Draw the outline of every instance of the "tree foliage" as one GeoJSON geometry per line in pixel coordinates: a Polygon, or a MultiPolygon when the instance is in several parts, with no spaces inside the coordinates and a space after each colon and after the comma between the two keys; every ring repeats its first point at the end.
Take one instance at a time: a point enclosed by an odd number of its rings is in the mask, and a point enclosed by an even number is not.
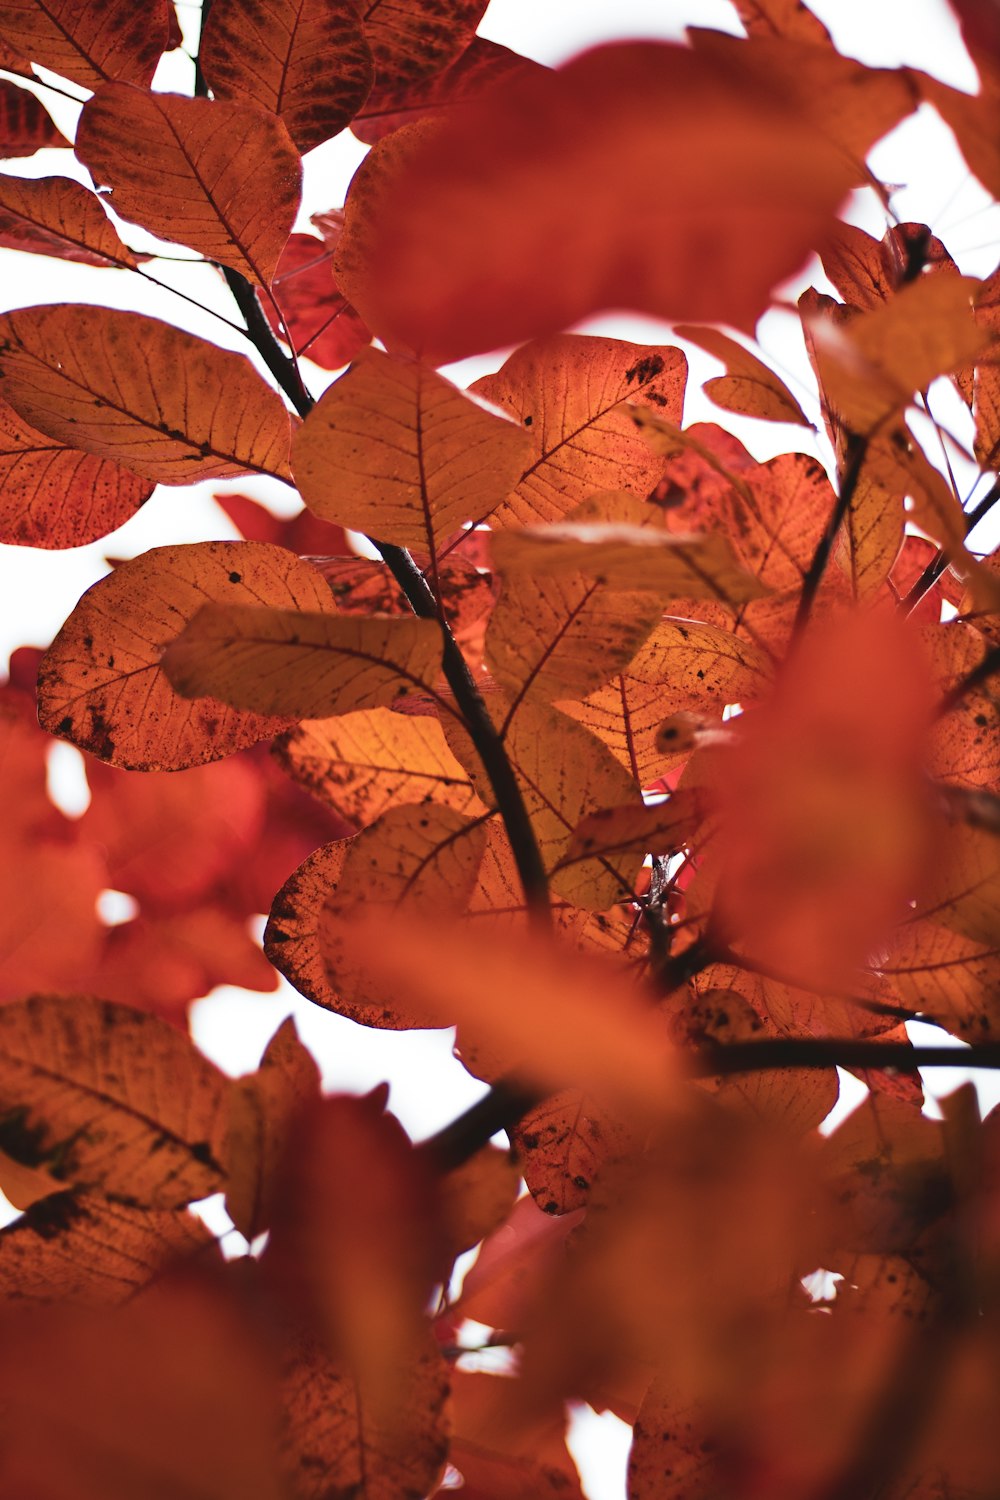
{"type": "Polygon", "coordinates": [[[1000,196],[1000,45],[988,6],[956,4],[981,86],[968,95],[911,68],[875,69],[839,54],[821,22],[796,0],[733,0],[746,34],[602,46],[552,71],[477,36],[482,0],[209,0],[190,98],[150,87],[160,55],[181,40],[168,0],[1,0],[0,150],[7,159],[70,146],[26,84],[40,67],[86,95],[73,148],[96,190],[61,175],[0,178],[0,244],[144,280],[150,253],[131,246],[131,225],[195,251],[229,286],[239,352],[139,312],[88,304],[23,307],[0,316],[0,538],[19,547],[70,548],[111,534],[161,486],[262,475],[295,487],[307,509],[284,522],[246,495],[220,497],[246,540],[165,545],[118,564],[81,599],[46,652],[18,650],[1,700],[0,1185],[23,1215],[0,1233],[0,1484],[40,1500],[419,1500],[461,1480],[469,1500],[583,1495],[565,1440],[567,1404],[584,1401],[634,1422],[629,1500],[985,1500],[999,1491],[1000,1113],[981,1121],[971,1086],[927,1117],[917,1068],[955,1055],[911,1044],[904,1022],[920,1017],[970,1043],[981,1065],[1000,1064],[1000,754],[997,750],[1000,572],[967,538],[1000,496],[1000,277],[968,277],[926,225],[893,222],[881,241],[840,217],[849,189],[871,185],[870,148],[923,104],[939,112],[986,191],[1000,196]],[[387,1094],[323,1095],[317,1065],[288,1020],[249,1076],[228,1079],[190,1041],[186,1007],[219,982],[271,989],[281,973],[314,1004],[371,1028],[457,1028],[457,1057],[489,1091],[436,1137],[415,1145],[387,1108],[387,1094]],[[723,367],[704,387],[720,411],[808,431],[816,408],[830,464],[795,450],[759,462],[721,422],[686,423],[684,350],[570,332],[588,314],[624,307],[659,316],[723,367]],[[796,396],[752,339],[759,320],[812,251],[826,275],[797,308],[816,387],[796,396]],[[348,127],[371,148],[346,197],[297,233],[303,154],[348,127]],[[913,418],[946,388],[965,428],[943,438],[982,478],[964,500],[913,418]],[[72,821],[48,797],[45,759],[54,735],[86,752],[91,806],[72,821]],[[217,1192],[255,1253],[229,1262],[187,1206],[217,1192]],[[501,367],[462,390],[439,366],[511,345],[501,367]],[[840,1066],[867,1084],[866,1102],[826,1136],[840,1066]],[[135,912],[112,926],[96,905],[108,888],[132,897],[135,912]],[[262,954],[247,919],[269,911],[262,954]],[[315,400],[313,376],[348,364],[315,400]]]}

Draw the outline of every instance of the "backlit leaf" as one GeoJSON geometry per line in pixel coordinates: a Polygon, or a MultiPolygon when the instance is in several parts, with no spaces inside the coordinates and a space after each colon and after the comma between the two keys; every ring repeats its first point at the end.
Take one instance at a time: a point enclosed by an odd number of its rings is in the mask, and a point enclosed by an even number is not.
{"type": "Polygon", "coordinates": [[[295,718],[317,718],[391,704],[405,696],[431,688],[438,674],[442,645],[440,627],[433,621],[410,619],[373,619],[226,604],[205,605],[163,653],[163,669],[173,686],[186,697],[214,697],[244,711],[295,718]]]}
{"type": "Polygon", "coordinates": [[[34,181],[5,176],[0,183],[0,245],[6,248],[47,255],[84,264],[136,268],[135,256],[121,240],[97,196],[72,179],[56,176],[34,181]]]}
{"type": "Polygon", "coordinates": [[[225,1099],[225,1079],[183,1034],[154,1017],[120,1006],[82,997],[39,996],[0,1008],[0,1115],[0,1145],[17,1160],[46,1168],[62,1181],[102,1190],[106,1195],[152,1208],[174,1208],[218,1190],[224,1177],[212,1149],[225,1099]]]}
{"type": "Polygon", "coordinates": [[[1000,946],[979,942],[934,921],[912,921],[898,929],[890,954],[881,964],[882,971],[891,979],[905,1003],[971,1043],[1000,1035],[1000,1008],[996,1005],[1000,989],[1000,946]]]}
{"type": "MultiPolygon", "coordinates": [[[[824,238],[853,173],[838,147],[824,139],[791,87],[794,67],[776,81],[767,61],[754,65],[756,42],[711,51],[645,42],[596,48],[559,70],[502,85],[428,134],[404,143],[400,131],[374,150],[352,187],[338,268],[346,291],[377,334],[435,364],[557,330],[606,307],[626,307],[660,316],[752,326],[775,283],[796,269],[809,248],[824,238]],[[699,118],[696,149],[692,149],[688,121],[699,118]],[[705,246],[712,246],[711,274],[706,274],[705,246]]],[[[907,96],[874,122],[858,123],[851,142],[869,145],[913,105],[907,96]]],[[[831,54],[830,68],[854,80],[865,72],[831,54]]]]}
{"type": "Polygon", "coordinates": [[[368,350],[328,389],[294,438],[294,473],[305,502],[319,516],[402,545],[428,548],[458,529],[465,521],[487,519],[514,486],[528,458],[531,442],[515,425],[484,409],[437,374],[413,362],[396,360],[378,350],[368,350]]]}
{"type": "Polygon", "coordinates": [[[40,149],[66,146],[70,145],[35,95],[6,79],[0,79],[0,159],[10,159],[30,156],[40,149]]]}
{"type": "Polygon", "coordinates": [[[727,410],[772,421],[791,422],[806,426],[811,426],[799,404],[782,380],[762,361],[742,345],[715,329],[677,325],[674,330],[677,336],[689,340],[722,362],[726,368],[726,376],[712,378],[704,384],[703,390],[715,404],[727,410]]]}
{"type": "Polygon", "coordinates": [[[548,1214],[565,1214],[586,1206],[593,1181],[606,1159],[622,1155],[635,1145],[634,1132],[598,1099],[579,1090],[568,1090],[553,1094],[527,1113],[513,1132],[512,1141],[521,1158],[524,1178],[538,1206],[548,1214]]]}
{"type": "Polygon", "coordinates": [[[15,999],[36,987],[57,990],[72,989],[99,957],[102,934],[96,912],[96,901],[106,881],[98,849],[37,838],[4,848],[0,871],[0,999],[15,999]]]}
{"type": "Polygon", "coordinates": [[[260,285],[269,286],[300,206],[301,162],[282,122],[273,115],[249,104],[150,92],[117,82],[101,88],[82,111],[75,151],[98,185],[110,187],[115,211],[161,238],[190,246],[211,260],[233,268],[260,285]]]}
{"type": "Polygon", "coordinates": [[[740,18],[750,35],[777,35],[822,45],[830,45],[830,36],[823,24],[801,0],[733,0],[740,18]]]}
{"type": "Polygon", "coordinates": [[[433,801],[464,812],[482,809],[468,776],[449,749],[439,722],[431,717],[396,714],[381,707],[330,719],[304,721],[276,743],[275,751],[283,767],[300,783],[349,821],[359,825],[371,822],[392,805],[433,801]]]}
{"type": "Polygon", "coordinates": [[[262,4],[250,4],[245,0],[217,0],[206,18],[199,60],[215,96],[244,98],[281,117],[298,149],[303,153],[340,132],[361,108],[370,90],[373,76],[372,59],[360,13],[351,5],[330,4],[330,0],[269,0],[262,4]]]}
{"type": "Polygon", "coordinates": [[[61,442],[116,461],[149,480],[169,484],[255,472],[288,478],[289,415],[280,399],[244,357],[220,349],[164,323],[134,313],[81,305],[55,305],[23,309],[0,318],[0,392],[30,425],[61,442]]]}
{"type": "Polygon", "coordinates": [[[334,607],[322,580],[309,565],[281,547],[249,542],[215,542],[154,549],[121,566],[86,592],[43,660],[39,682],[39,715],[44,727],[107,761],[133,769],[178,769],[216,759],[288,727],[288,719],[240,713],[211,698],[192,703],[176,695],[161,667],[162,651],[209,598],[243,598],[320,610],[334,607]]]}
{"type": "Polygon", "coordinates": [[[22,55],[89,89],[96,89],[108,79],[121,79],[133,84],[148,85],[168,39],[168,0],[153,0],[138,10],[130,0],[94,0],[84,5],[78,0],[5,0],[0,7],[0,38],[22,55]]]}
{"type": "Polygon", "coordinates": [[[364,27],[374,56],[376,88],[394,88],[442,70],[468,46],[486,9],[486,0],[368,0],[364,13],[364,27]]]}
{"type": "Polygon", "coordinates": [[[519,1500],[530,1494],[533,1500],[584,1500],[578,1473],[566,1445],[566,1418],[563,1412],[521,1434],[509,1430],[505,1398],[509,1391],[509,1379],[480,1371],[457,1370],[452,1377],[453,1432],[448,1458],[464,1477],[463,1488],[471,1500],[519,1500]]]}
{"type": "Polygon", "coordinates": [[[517,1157],[513,1151],[487,1145],[467,1162],[449,1172],[440,1179],[438,1208],[449,1250],[458,1253],[472,1248],[494,1231],[506,1220],[518,1196],[521,1176],[517,1157]]]}
{"type": "Polygon", "coordinates": [[[152,493],[152,484],[108,459],[86,453],[38,433],[5,402],[0,401],[0,540],[9,544],[49,548],[80,546],[113,532],[133,515],[152,493]]]}
{"type": "Polygon", "coordinates": [[[172,1262],[190,1255],[203,1261],[214,1240],[203,1224],[191,1214],[163,1209],[145,1209],[93,1195],[62,1191],[34,1203],[19,1221],[0,1231],[0,1302],[9,1298],[103,1305],[124,1302],[165,1271],[172,1262]]]}
{"type": "Polygon", "coordinates": [[[280,309],[285,326],[280,322],[270,299],[263,299],[264,311],[275,333],[284,338],[287,330],[296,351],[326,369],[338,369],[349,363],[370,341],[370,333],[354,310],[338,290],[333,278],[330,249],[312,235],[292,234],[280,256],[272,287],[272,295],[280,309]]]}

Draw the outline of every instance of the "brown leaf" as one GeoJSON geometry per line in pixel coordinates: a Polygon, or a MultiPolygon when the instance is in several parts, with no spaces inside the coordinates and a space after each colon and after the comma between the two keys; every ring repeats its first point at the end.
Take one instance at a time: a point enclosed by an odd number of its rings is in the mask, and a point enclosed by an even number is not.
{"type": "Polygon", "coordinates": [[[379,335],[435,364],[558,330],[593,312],[621,306],[658,316],[752,327],[772,289],[832,227],[834,210],[859,170],[855,158],[913,107],[913,90],[895,75],[872,73],[828,50],[766,39],[737,43],[713,33],[714,43],[695,48],[648,42],[599,47],[551,73],[506,82],[425,136],[395,134],[375,149],[352,186],[339,268],[348,295],[379,335]],[[694,150],[687,126],[693,116],[700,122],[694,150]],[[704,245],[713,247],[712,271],[706,275],[704,245]],[[831,98],[839,107],[833,126],[827,122],[831,98]]]}
{"type": "Polygon", "coordinates": [[[682,351],[670,346],[646,346],[603,337],[566,334],[535,341],[515,351],[497,373],[480,378],[470,389],[507,412],[529,432],[533,449],[512,493],[492,518],[493,526],[523,525],[562,518],[589,492],[623,490],[645,497],[658,480],[662,467],[635,432],[620,403],[631,400],[647,402],[671,420],[680,421],[688,365],[682,351]]]}
{"type": "Polygon", "coordinates": [[[782,380],[752,352],[716,329],[677,325],[674,330],[676,335],[693,343],[722,362],[726,369],[726,376],[712,378],[704,384],[703,390],[715,404],[727,410],[771,421],[791,422],[806,426],[812,426],[797,401],[782,380]]]}
{"type": "Polygon", "coordinates": [[[112,461],[62,444],[35,431],[13,408],[0,399],[0,542],[51,549],[85,545],[119,528],[142,506],[152,493],[153,485],[112,461]]]}
{"type": "Polygon", "coordinates": [[[320,1096],[320,1074],[315,1060],[299,1039],[294,1018],[288,1017],[270,1040],[256,1072],[239,1079],[231,1092],[229,1120],[223,1153],[227,1166],[227,1210],[236,1226],[250,1242],[271,1224],[278,1174],[297,1115],[320,1096]]]}
{"type": "Polygon", "coordinates": [[[326,0],[270,0],[252,5],[246,0],[217,0],[205,21],[199,56],[201,65],[215,97],[247,99],[282,118],[299,151],[306,152],[337,134],[349,124],[366,100],[373,80],[372,57],[360,13],[351,6],[331,4],[326,0]]]}
{"type": "Polygon", "coordinates": [[[136,268],[135,255],[122,241],[104,210],[99,197],[71,179],[55,176],[35,181],[5,176],[0,184],[0,245],[6,248],[52,256],[65,260],[91,265],[136,268]]]}
{"type": "Polygon", "coordinates": [[[5,0],[0,7],[0,37],[17,52],[88,89],[96,89],[108,79],[117,78],[133,84],[148,85],[168,39],[168,0],[151,0],[139,10],[128,0],[96,0],[82,5],[79,0],[5,0]]]}
{"type": "Polygon", "coordinates": [[[214,1243],[209,1230],[192,1214],[163,1209],[147,1209],[86,1194],[62,1190],[33,1204],[19,1220],[0,1231],[0,1301],[17,1300],[70,1302],[99,1306],[125,1302],[182,1257],[195,1256],[203,1264],[214,1243]]]}
{"type": "Polygon", "coordinates": [[[468,776],[449,749],[439,722],[433,717],[396,714],[385,708],[374,708],[332,719],[304,721],[275,743],[275,754],[285,770],[344,818],[357,825],[370,823],[389,807],[405,803],[437,802],[464,813],[483,810],[468,776]]]}
{"type": "Polygon", "coordinates": [[[487,0],[369,0],[364,17],[365,29],[374,57],[377,89],[397,88],[440,71],[455,59],[470,43],[486,8],[487,0]]]}
{"type": "Polygon", "coordinates": [[[175,484],[252,472],[287,478],[290,419],[281,400],[244,357],[218,348],[162,322],[133,313],[81,305],[56,305],[23,309],[0,318],[0,392],[33,427],[58,441],[116,461],[153,482],[175,484]]]}
{"type": "Polygon", "coordinates": [[[70,145],[35,95],[6,79],[0,79],[0,159],[10,159],[30,156],[40,149],[66,147],[70,145]]]}
{"type": "Polygon", "coordinates": [[[12,1157],[34,1167],[46,1166],[59,1180],[98,1190],[119,1200],[153,1208],[175,1208],[219,1190],[224,1174],[211,1153],[226,1095],[226,1079],[195,1048],[189,1038],[148,1014],[84,997],[38,996],[0,1008],[0,1112],[3,1116],[0,1144],[12,1157]]]}
{"type": "Polygon", "coordinates": [[[432,548],[467,521],[488,518],[514,486],[527,460],[531,443],[515,424],[487,411],[432,370],[369,349],[326,392],[295,436],[293,469],[304,500],[321,517],[404,546],[432,548]]]}
{"type": "Polygon", "coordinates": [[[400,1389],[393,1423],[385,1424],[344,1366],[333,1362],[316,1341],[302,1341],[291,1350],[281,1390],[285,1409],[283,1464],[294,1500],[325,1500],[348,1495],[360,1500],[422,1500],[438,1481],[445,1461],[449,1423],[445,1406],[449,1383],[447,1367],[430,1338],[418,1356],[400,1371],[400,1389]]]}
{"type": "Polygon", "coordinates": [[[445,67],[395,87],[379,87],[373,90],[351,127],[355,136],[366,144],[372,145],[394,130],[427,116],[439,114],[477,97],[511,75],[526,75],[540,70],[540,65],[484,37],[474,36],[464,51],[445,67]]]}
{"type": "Polygon", "coordinates": [[[43,726],[102,759],[132,769],[179,769],[217,759],[288,727],[288,719],[239,713],[212,699],[191,703],[177,696],[161,669],[162,651],[209,598],[238,597],[301,605],[314,611],[333,608],[326,586],[310,566],[282,548],[249,542],[213,542],[152,549],[98,582],[83,597],[44,657],[39,674],[39,714],[43,726]]]}
{"type": "Polygon", "coordinates": [[[297,719],[319,718],[393,703],[411,693],[431,690],[439,671],[442,646],[441,630],[435,621],[412,619],[367,619],[329,613],[311,613],[236,605],[204,605],[162,654],[163,669],[172,684],[187,698],[212,696],[248,711],[297,719]]]}
{"type": "Polygon", "coordinates": [[[76,154],[100,186],[111,187],[114,211],[163,239],[188,245],[209,259],[237,270],[257,284],[269,287],[298,212],[301,188],[301,161],[283,124],[275,116],[249,104],[150,92],[122,82],[101,87],[82,112],[76,140],[76,154]]]}
{"type": "Polygon", "coordinates": [[[331,251],[312,235],[292,234],[280,256],[270,293],[280,309],[281,322],[270,298],[261,298],[265,314],[275,333],[282,338],[290,337],[297,355],[304,355],[325,369],[339,369],[350,362],[370,341],[371,335],[359,316],[339,291],[333,279],[331,251]]]}

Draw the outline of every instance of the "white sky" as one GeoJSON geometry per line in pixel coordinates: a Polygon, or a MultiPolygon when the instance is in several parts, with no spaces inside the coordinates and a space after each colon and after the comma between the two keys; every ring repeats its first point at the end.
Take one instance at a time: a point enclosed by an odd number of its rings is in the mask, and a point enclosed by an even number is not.
{"type": "MultiPolygon", "coordinates": [[[[366,1031],[312,1006],[284,984],[274,997],[224,989],[194,1007],[194,1030],[199,1043],[229,1072],[251,1069],[281,1018],[294,1010],[302,1036],[320,1061],[328,1087],[363,1090],[388,1077],[392,1083],[391,1106],[415,1135],[426,1134],[455,1115],[482,1091],[451,1058],[449,1040],[441,1035],[366,1031]]],[[[0,545],[0,657],[21,643],[47,644],[84,590],[107,570],[104,556],[131,557],[155,545],[236,536],[235,531],[209,497],[212,486],[159,489],[143,509],[119,531],[90,546],[56,554],[0,545]]],[[[1000,251],[1000,212],[971,178],[946,128],[925,108],[876,150],[871,164],[884,181],[904,185],[893,200],[901,217],[927,221],[971,275],[992,272],[1000,251]]],[[[557,64],[589,44],[621,37],[679,37],[685,24],[740,30],[726,0],[492,0],[481,33],[544,63],[557,64]]],[[[944,0],[816,0],[812,7],[830,28],[841,51],[874,64],[919,66],[960,87],[973,88],[975,79],[944,0]]],[[[0,250],[0,308],[61,300],[136,308],[247,352],[239,335],[166,292],[159,292],[130,275],[0,250]]],[[[621,1500],[628,1432],[611,1417],[582,1426],[579,1447],[591,1500],[621,1500]]],[[[303,227],[308,213],[339,205],[364,150],[348,132],[308,156],[303,227]]],[[[761,341],[802,399],[809,392],[807,368],[792,316],[773,312],[761,324],[761,341]]],[[[220,278],[210,269],[159,263],[147,268],[227,316],[234,312],[220,278]]],[[[804,429],[745,422],[738,433],[759,458],[810,444],[804,429]]],[[[671,336],[666,325],[631,317],[604,317],[580,326],[589,331],[660,343],[671,336]]],[[[54,172],[89,179],[65,150],[2,163],[3,172],[32,177],[54,172]]],[[[690,351],[692,370],[686,420],[719,419],[718,411],[700,396],[699,384],[719,367],[700,351],[690,351]]],[[[78,756],[64,745],[54,755],[58,791],[69,807],[85,796],[78,756]]],[[[286,510],[298,508],[283,485],[248,478],[213,487],[238,489],[286,510]]],[[[854,195],[848,216],[878,236],[885,230],[884,216],[872,193],[854,195]]],[[[162,63],[156,86],[188,92],[191,64],[178,54],[162,63]]],[[[71,131],[77,109],[58,96],[38,91],[62,128],[71,131]]],[[[463,385],[500,361],[466,361],[449,372],[463,385]]],[[[955,401],[942,414],[960,437],[969,433],[968,417],[955,401]]],[[[946,1093],[958,1080],[939,1073],[928,1083],[946,1093]]],[[[153,244],[129,225],[126,236],[139,247],[153,244]]],[[[975,538],[982,550],[997,545],[996,532],[975,538]]],[[[314,369],[316,394],[331,377],[314,369]]],[[[185,4],[179,12],[186,24],[197,8],[185,4]]],[[[959,466],[966,487],[972,483],[968,466],[959,466]]]]}

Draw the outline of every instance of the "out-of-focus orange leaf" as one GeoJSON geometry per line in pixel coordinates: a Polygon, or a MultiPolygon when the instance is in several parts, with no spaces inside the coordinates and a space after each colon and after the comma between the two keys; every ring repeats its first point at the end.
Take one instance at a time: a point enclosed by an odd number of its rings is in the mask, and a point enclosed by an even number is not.
{"type": "Polygon", "coordinates": [[[251,1241],[270,1225],[278,1175],[297,1116],[319,1098],[320,1076],[316,1063],[299,1038],[294,1019],[289,1017],[271,1038],[257,1071],[238,1080],[231,1091],[229,1120],[224,1149],[228,1172],[226,1207],[235,1225],[251,1241]]]}
{"type": "Polygon", "coordinates": [[[58,990],[72,988],[99,956],[101,937],[95,902],[106,881],[97,850],[60,841],[35,839],[4,848],[0,883],[0,999],[14,999],[35,988],[58,990]]]}
{"type": "Polygon", "coordinates": [[[528,461],[532,443],[516,424],[486,410],[432,370],[372,349],[361,354],[351,369],[328,389],[295,437],[293,456],[295,479],[307,504],[319,516],[405,546],[433,547],[467,521],[487,519],[515,485],[528,461]]]}
{"type": "Polygon", "coordinates": [[[340,132],[353,119],[367,98],[373,78],[372,58],[360,12],[351,5],[330,4],[328,0],[268,0],[263,4],[248,4],[246,0],[217,0],[207,17],[199,50],[200,64],[216,97],[246,99],[281,117],[300,152],[307,151],[340,132]]]}
{"type": "Polygon", "coordinates": [[[139,11],[129,0],[100,0],[82,5],[79,0],[5,0],[0,7],[0,38],[19,54],[89,89],[98,89],[107,79],[122,79],[132,84],[147,85],[168,42],[168,0],[152,0],[139,11]]]}
{"type": "Polygon", "coordinates": [[[115,211],[161,238],[188,245],[209,259],[235,269],[262,286],[269,286],[295,221],[301,192],[301,161],[284,126],[276,116],[248,104],[150,92],[116,82],[100,88],[81,114],[76,143],[77,155],[99,185],[111,188],[115,211]]]}
{"type": "Polygon", "coordinates": [[[126,1301],[161,1274],[175,1261],[195,1255],[200,1265],[208,1263],[214,1239],[199,1219],[190,1213],[161,1209],[147,1209],[97,1196],[67,1191],[57,1191],[32,1205],[19,1221],[0,1230],[0,1302],[25,1299],[40,1302],[69,1302],[101,1306],[126,1301]]]}
{"type": "Polygon", "coordinates": [[[474,36],[464,51],[445,67],[396,87],[380,87],[373,90],[351,127],[355,136],[366,144],[372,145],[394,130],[427,116],[446,112],[477,97],[512,75],[524,76],[540,70],[540,65],[484,37],[474,36]]]}
{"type": "Polygon", "coordinates": [[[505,1223],[486,1239],[464,1281],[461,1295],[455,1306],[455,1312],[498,1330],[515,1331],[520,1327],[539,1277],[560,1264],[567,1237],[584,1216],[579,1211],[555,1218],[543,1212],[529,1195],[517,1201],[505,1223]]]}
{"type": "Polygon", "coordinates": [[[0,1483],[8,1494],[82,1500],[173,1500],[197,1494],[207,1500],[284,1500],[288,1492],[277,1472],[278,1407],[274,1372],[266,1347],[221,1276],[166,1278],[121,1309],[30,1309],[30,1317],[6,1319],[0,1373],[3,1412],[0,1483]]]}
{"type": "Polygon", "coordinates": [[[66,146],[70,145],[35,95],[3,78],[0,82],[0,158],[7,159],[31,156],[40,149],[66,146]]]}
{"type": "Polygon", "coordinates": [[[275,743],[275,752],[281,765],[298,781],[347,820],[360,826],[371,822],[390,807],[405,803],[437,802],[463,813],[483,810],[467,774],[449,749],[439,722],[431,717],[396,714],[378,707],[332,719],[305,721],[275,743]]]}
{"type": "Polygon", "coordinates": [[[725,376],[713,378],[704,383],[703,390],[715,404],[727,410],[771,421],[790,422],[805,426],[811,425],[797,401],[785,384],[765,363],[742,345],[715,329],[678,325],[674,329],[676,335],[693,343],[722,362],[727,370],[725,376]]]}
{"type": "Polygon", "coordinates": [[[648,590],[662,597],[703,597],[738,604],[762,597],[770,590],[740,566],[726,537],[719,533],[691,537],[624,523],[581,523],[565,522],[547,526],[536,526],[498,534],[493,543],[494,554],[502,571],[522,570],[540,576],[581,573],[623,589],[648,590]]]}
{"type": "Polygon", "coordinates": [[[472,1248],[491,1234],[507,1219],[518,1196],[520,1173],[517,1156],[511,1151],[488,1145],[469,1160],[442,1177],[439,1186],[439,1211],[449,1252],[457,1254],[472,1248]]]}
{"type": "Polygon", "coordinates": [[[129,312],[79,305],[57,305],[23,309],[0,318],[0,392],[24,419],[51,438],[119,462],[149,480],[169,484],[255,472],[288,478],[289,414],[280,399],[242,356],[220,349],[162,322],[129,312]]]}
{"type": "Polygon", "coordinates": [[[470,389],[507,412],[530,434],[532,451],[513,491],[493,516],[492,525],[522,525],[559,519],[579,504],[582,497],[592,492],[624,490],[644,498],[657,482],[662,467],[634,431],[621,402],[646,402],[669,420],[680,422],[688,366],[683,352],[671,346],[646,346],[604,337],[567,334],[536,340],[513,352],[497,373],[480,378],[470,389]]]}
{"type": "Polygon", "coordinates": [[[448,1449],[450,1422],[447,1405],[449,1370],[430,1336],[396,1369],[396,1405],[388,1422],[361,1383],[349,1373],[343,1362],[332,1359],[316,1340],[301,1340],[290,1349],[281,1391],[284,1408],[283,1466],[295,1500],[331,1500],[331,1496],[351,1496],[361,1500],[422,1500],[440,1479],[448,1449]]]}
{"type": "Polygon", "coordinates": [[[566,1419],[563,1413],[518,1438],[507,1426],[504,1396],[509,1377],[457,1370],[452,1377],[452,1410],[453,1432],[448,1459],[463,1474],[462,1494],[469,1500],[521,1500],[528,1494],[535,1500],[584,1500],[579,1477],[566,1445],[566,1419]]]}
{"type": "Polygon", "coordinates": [[[749,35],[779,36],[820,45],[830,45],[830,35],[824,25],[801,0],[734,0],[735,7],[749,35]]]}
{"type": "Polygon", "coordinates": [[[486,9],[487,0],[370,0],[364,16],[365,32],[374,56],[376,89],[401,88],[416,79],[438,73],[462,53],[469,44],[486,9]]]}
{"type": "Polygon", "coordinates": [[[262,299],[265,313],[275,333],[282,337],[290,336],[297,355],[303,355],[326,369],[338,369],[349,363],[370,341],[370,332],[337,287],[333,278],[331,252],[321,241],[310,235],[292,234],[280,256],[270,293],[279,308],[285,326],[280,322],[270,298],[262,299]]]}
{"type": "Polygon", "coordinates": [[[226,1080],[195,1048],[190,1039],[154,1017],[120,1006],[83,997],[40,996],[0,1008],[0,1097],[4,1122],[0,1145],[12,1157],[34,1167],[45,1167],[59,1180],[102,1191],[124,1201],[155,1208],[174,1208],[217,1191],[224,1177],[212,1151],[226,1097],[226,1080]]]}
{"type": "Polygon", "coordinates": [[[552,73],[507,81],[427,135],[396,133],[375,150],[352,186],[338,267],[345,289],[377,334],[436,363],[561,329],[594,311],[623,306],[660,316],[752,327],[771,291],[833,227],[833,213],[858,169],[835,137],[846,132],[849,152],[863,152],[914,106],[911,90],[822,49],[769,40],[689,48],[647,42],[599,47],[552,73]],[[834,90],[841,106],[831,138],[825,133],[827,96],[834,90]],[[868,81],[877,104],[862,113],[858,102],[868,81]],[[692,150],[687,121],[699,118],[697,149],[692,150]],[[818,81],[825,87],[821,106],[814,97],[818,81]],[[816,77],[800,80],[805,62],[816,77]]]}
{"type": "Polygon", "coordinates": [[[0,244],[6,248],[41,254],[90,265],[136,268],[136,257],[122,241],[104,210],[99,197],[71,179],[56,176],[34,181],[5,176],[0,184],[0,244]]]}
{"type": "Polygon", "coordinates": [[[533,934],[523,934],[514,950],[503,932],[453,925],[436,929],[400,911],[397,942],[374,949],[375,923],[360,919],[343,944],[376,981],[392,988],[418,1016],[454,1016],[467,1036],[506,1058],[507,1070],[529,1085],[549,1091],[580,1085],[632,1112],[661,1116],[672,1109],[677,1089],[676,1063],[654,1010],[621,972],[533,934]]]}
{"type": "Polygon", "coordinates": [[[329,613],[311,613],[228,604],[204,605],[163,653],[162,667],[171,684],[187,698],[213,697],[247,711],[298,719],[317,718],[391,704],[408,694],[431,690],[439,673],[442,644],[440,627],[433,621],[414,619],[365,619],[329,613]]]}
{"type": "Polygon", "coordinates": [[[45,655],[39,672],[39,713],[42,726],[106,761],[132,769],[179,769],[222,757],[288,727],[288,719],[241,713],[209,698],[192,704],[175,693],[161,667],[162,651],[209,598],[267,600],[317,611],[334,607],[323,581],[309,565],[282,548],[249,542],[210,542],[153,549],[120,567],[87,591],[45,655]]]}

